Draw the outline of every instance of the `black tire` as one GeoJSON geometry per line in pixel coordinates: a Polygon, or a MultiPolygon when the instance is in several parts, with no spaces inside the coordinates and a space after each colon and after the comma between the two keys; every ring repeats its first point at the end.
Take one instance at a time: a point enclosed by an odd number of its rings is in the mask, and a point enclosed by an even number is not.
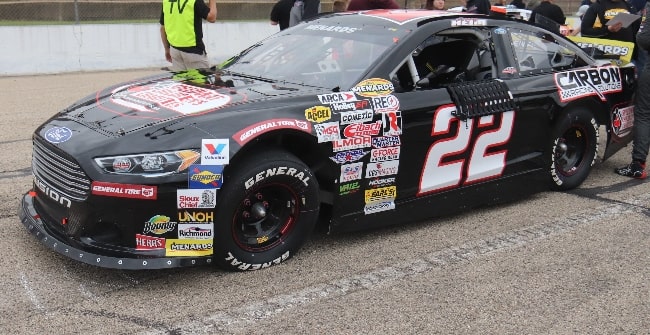
{"type": "Polygon", "coordinates": [[[293,256],[301,247],[313,231],[319,215],[320,202],[319,197],[319,185],[311,170],[299,159],[286,151],[275,149],[269,149],[252,153],[242,161],[230,167],[230,172],[224,176],[224,185],[218,192],[218,201],[214,212],[222,219],[215,221],[214,253],[213,260],[219,266],[227,270],[241,271],[262,269],[282,262],[293,256]]]}
{"type": "Polygon", "coordinates": [[[555,190],[568,190],[578,187],[588,176],[596,160],[598,152],[599,128],[598,124],[592,113],[585,109],[574,109],[565,114],[558,119],[553,129],[550,146],[550,170],[551,188],[555,190]]]}

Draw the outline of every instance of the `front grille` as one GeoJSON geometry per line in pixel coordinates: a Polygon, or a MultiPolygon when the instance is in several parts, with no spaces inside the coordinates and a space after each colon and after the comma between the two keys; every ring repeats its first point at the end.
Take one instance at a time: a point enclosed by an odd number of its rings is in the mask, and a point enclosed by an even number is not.
{"type": "Polygon", "coordinates": [[[37,139],[33,141],[32,167],[33,173],[38,179],[70,199],[78,201],[83,201],[89,196],[91,182],[79,165],[73,159],[68,158],[66,154],[48,146],[37,139]]]}

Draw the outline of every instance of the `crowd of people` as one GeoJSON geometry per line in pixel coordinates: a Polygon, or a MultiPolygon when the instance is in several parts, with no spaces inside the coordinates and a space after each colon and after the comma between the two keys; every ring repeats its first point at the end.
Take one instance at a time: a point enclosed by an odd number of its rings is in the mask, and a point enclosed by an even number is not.
{"type": "MultiPolygon", "coordinates": [[[[580,25],[570,34],[628,42],[635,44],[632,60],[636,64],[639,80],[635,103],[633,147],[631,164],[615,169],[616,174],[641,179],[647,178],[646,162],[650,146],[650,90],[650,64],[646,60],[650,46],[650,25],[644,24],[646,15],[650,6],[646,4],[647,0],[583,0],[576,14],[580,19],[580,25]],[[619,13],[635,14],[642,18],[624,26],[621,22],[608,24],[619,13]]],[[[165,58],[173,65],[168,69],[175,71],[209,67],[205,46],[202,40],[202,20],[215,23],[217,16],[216,0],[209,0],[207,6],[203,0],[189,0],[181,7],[177,0],[164,0],[160,18],[160,33],[165,52],[165,58]]],[[[322,13],[320,0],[279,0],[272,8],[270,15],[270,24],[277,25],[282,30],[322,13]]],[[[547,26],[560,26],[566,24],[566,17],[562,9],[552,0],[527,0],[512,0],[508,5],[531,10],[530,21],[547,26]]],[[[332,7],[335,12],[358,10],[387,9],[399,9],[400,5],[394,0],[335,0],[332,7]]],[[[460,0],[464,2],[463,11],[471,13],[490,14],[491,3],[487,0],[460,0]]],[[[446,10],[445,0],[426,0],[422,7],[431,10],[446,10]]],[[[506,6],[506,0],[495,0],[494,6],[506,6]]]]}

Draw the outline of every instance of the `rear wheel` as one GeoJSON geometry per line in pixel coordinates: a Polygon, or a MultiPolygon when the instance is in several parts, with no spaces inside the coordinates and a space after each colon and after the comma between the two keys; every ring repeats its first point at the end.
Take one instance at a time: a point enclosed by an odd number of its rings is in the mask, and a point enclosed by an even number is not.
{"type": "Polygon", "coordinates": [[[592,113],[585,109],[576,109],[570,111],[560,118],[554,127],[551,139],[550,150],[550,166],[551,188],[558,190],[565,190],[572,189],[580,185],[587,177],[597,157],[599,132],[598,131],[598,125],[592,113]]]}
{"type": "Polygon", "coordinates": [[[215,211],[221,219],[215,222],[214,259],[217,264],[225,269],[238,271],[262,269],[283,262],[292,256],[304,243],[313,230],[317,220],[320,204],[318,183],[309,167],[292,154],[278,149],[255,152],[241,162],[231,168],[231,174],[224,176],[224,186],[218,193],[218,201],[215,211]]]}

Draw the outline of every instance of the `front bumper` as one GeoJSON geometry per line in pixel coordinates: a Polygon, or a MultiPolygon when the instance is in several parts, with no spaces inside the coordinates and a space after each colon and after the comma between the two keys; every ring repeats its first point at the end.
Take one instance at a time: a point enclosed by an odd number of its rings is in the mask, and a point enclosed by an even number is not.
{"type": "Polygon", "coordinates": [[[34,207],[34,198],[30,193],[26,193],[23,197],[20,203],[18,214],[21,221],[26,228],[47,247],[58,253],[74,260],[99,267],[108,268],[133,270],[148,269],[159,269],[185,267],[210,264],[212,259],[208,257],[145,257],[138,255],[132,258],[126,257],[115,257],[97,254],[82,250],[59,238],[48,231],[48,227],[45,225],[34,207]]]}

